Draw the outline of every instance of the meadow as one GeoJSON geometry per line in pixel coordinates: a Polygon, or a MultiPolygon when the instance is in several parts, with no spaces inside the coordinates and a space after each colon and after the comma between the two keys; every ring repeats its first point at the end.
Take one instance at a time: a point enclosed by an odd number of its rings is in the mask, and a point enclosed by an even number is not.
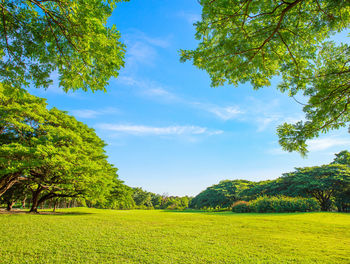
{"type": "Polygon", "coordinates": [[[350,214],[329,212],[276,214],[237,214],[230,212],[214,213],[190,211],[181,212],[160,210],[105,210],[82,208],[60,210],[55,214],[25,214],[21,213],[7,214],[0,214],[0,263],[192,263],[350,263],[350,214]]]}

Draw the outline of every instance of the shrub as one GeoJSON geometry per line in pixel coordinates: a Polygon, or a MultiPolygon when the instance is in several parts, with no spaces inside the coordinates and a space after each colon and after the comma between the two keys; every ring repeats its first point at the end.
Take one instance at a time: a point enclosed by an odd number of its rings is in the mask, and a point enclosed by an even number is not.
{"type": "Polygon", "coordinates": [[[319,211],[320,207],[317,201],[313,198],[289,197],[284,196],[270,197],[266,196],[262,196],[250,202],[250,210],[260,213],[284,212],[302,212],[319,211]]]}
{"type": "Polygon", "coordinates": [[[239,201],[235,202],[232,206],[232,212],[241,213],[246,213],[251,212],[251,210],[249,202],[243,201],[239,201]]]}

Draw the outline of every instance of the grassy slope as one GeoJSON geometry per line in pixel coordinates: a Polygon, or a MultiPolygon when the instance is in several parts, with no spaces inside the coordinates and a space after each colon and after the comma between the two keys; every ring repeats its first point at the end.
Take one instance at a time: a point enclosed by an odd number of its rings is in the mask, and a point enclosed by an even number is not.
{"type": "Polygon", "coordinates": [[[86,209],[61,210],[71,214],[57,215],[30,215],[24,214],[0,215],[0,263],[192,263],[350,263],[350,214],[328,213],[270,214],[197,213],[160,211],[121,211],[86,209]]]}

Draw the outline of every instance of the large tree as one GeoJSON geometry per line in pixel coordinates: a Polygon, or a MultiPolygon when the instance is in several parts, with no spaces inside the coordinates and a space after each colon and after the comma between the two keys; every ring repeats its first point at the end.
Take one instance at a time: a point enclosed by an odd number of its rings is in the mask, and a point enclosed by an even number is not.
{"type": "Polygon", "coordinates": [[[318,166],[313,167],[297,168],[295,172],[288,173],[284,174],[280,180],[285,183],[286,191],[291,194],[305,196],[310,196],[316,198],[320,204],[322,211],[327,211],[331,208],[334,197],[335,199],[340,194],[344,193],[344,190],[348,190],[350,187],[350,170],[347,165],[337,164],[332,164],[328,165],[318,166]]]}
{"type": "Polygon", "coordinates": [[[350,1],[344,0],[296,0],[292,1],[276,0],[201,0],[202,9],[202,20],[196,24],[196,38],[200,41],[197,48],[193,50],[182,50],[181,61],[192,60],[194,65],[207,71],[211,78],[213,87],[226,83],[236,85],[249,81],[255,89],[270,85],[270,80],[273,76],[281,75],[282,81],[278,88],[293,97],[299,93],[304,95],[308,101],[304,105],[303,110],[306,116],[306,121],[301,121],[294,124],[283,124],[278,129],[281,147],[289,151],[298,151],[304,155],[307,151],[307,140],[317,136],[321,133],[347,125],[350,120],[350,113],[348,109],[350,101],[350,47],[346,44],[337,45],[333,42],[327,40],[334,34],[347,29],[350,23],[350,1]]]}
{"type": "Polygon", "coordinates": [[[15,93],[11,93],[11,88],[0,84],[0,196],[15,184],[22,180],[27,180],[29,174],[29,170],[38,167],[42,166],[43,162],[42,154],[47,148],[44,141],[38,140],[44,136],[42,129],[40,131],[40,124],[44,123],[45,118],[48,114],[45,101],[40,98],[32,96],[24,92],[20,97],[15,93]]]}
{"type": "Polygon", "coordinates": [[[42,87],[47,88],[52,82],[52,76],[58,74],[59,84],[65,91],[72,89],[97,90],[104,90],[110,78],[118,76],[118,71],[124,64],[123,59],[126,47],[120,42],[120,35],[115,26],[107,27],[107,20],[111,14],[116,4],[123,0],[116,0],[106,1],[98,0],[0,0],[0,80],[5,85],[18,89],[32,84],[36,87],[42,87]]]}
{"type": "Polygon", "coordinates": [[[32,206],[31,211],[36,212],[39,205],[45,201],[57,197],[73,197],[82,196],[91,199],[102,199],[111,187],[113,180],[117,178],[116,169],[107,162],[107,157],[104,150],[105,143],[96,135],[95,131],[66,113],[55,108],[48,110],[44,100],[24,92],[22,96],[10,96],[6,88],[1,88],[0,94],[0,196],[16,183],[25,184],[32,192],[32,206]]]}

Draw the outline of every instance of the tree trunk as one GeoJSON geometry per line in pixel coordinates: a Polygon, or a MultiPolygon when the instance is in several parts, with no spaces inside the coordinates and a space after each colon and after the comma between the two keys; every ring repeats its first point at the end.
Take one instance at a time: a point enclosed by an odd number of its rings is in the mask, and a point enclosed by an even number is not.
{"type": "Polygon", "coordinates": [[[27,198],[26,195],[22,201],[22,208],[25,209],[26,201],[27,198]]]}
{"type": "Polygon", "coordinates": [[[329,211],[330,207],[330,203],[329,199],[322,198],[320,201],[321,211],[329,211]]]}
{"type": "Polygon", "coordinates": [[[7,211],[11,211],[13,206],[15,203],[14,201],[10,201],[8,202],[7,203],[7,211]]]}
{"type": "Polygon", "coordinates": [[[38,213],[39,197],[40,194],[43,189],[40,185],[37,190],[33,192],[32,199],[32,204],[31,208],[29,212],[34,213],[38,213]]]}
{"type": "Polygon", "coordinates": [[[54,202],[53,212],[56,212],[57,202],[58,204],[57,198],[54,202]]]}

